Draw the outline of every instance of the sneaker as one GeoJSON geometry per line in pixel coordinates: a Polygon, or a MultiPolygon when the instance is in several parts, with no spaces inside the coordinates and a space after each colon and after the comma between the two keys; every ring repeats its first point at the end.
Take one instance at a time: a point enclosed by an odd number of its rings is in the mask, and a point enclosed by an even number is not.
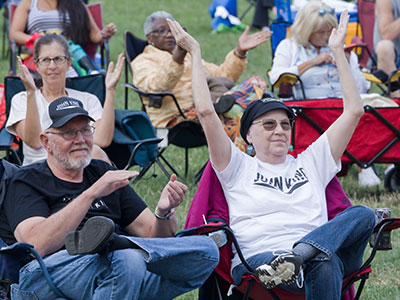
{"type": "Polygon", "coordinates": [[[68,233],[65,239],[65,246],[69,255],[88,254],[101,253],[106,246],[111,236],[115,229],[115,224],[111,219],[101,216],[96,216],[87,220],[86,222],[80,231],[74,231],[68,233]]]}
{"type": "Polygon", "coordinates": [[[274,259],[269,265],[267,264],[262,265],[256,268],[255,273],[260,281],[267,289],[271,289],[282,283],[285,285],[290,285],[295,283],[299,275],[301,269],[301,264],[302,260],[300,256],[292,252],[281,254],[274,259]]]}
{"type": "Polygon", "coordinates": [[[382,182],[381,181],[377,175],[375,173],[372,167],[368,167],[370,168],[362,169],[359,173],[358,177],[359,185],[361,186],[370,187],[378,185],[382,182]]]}

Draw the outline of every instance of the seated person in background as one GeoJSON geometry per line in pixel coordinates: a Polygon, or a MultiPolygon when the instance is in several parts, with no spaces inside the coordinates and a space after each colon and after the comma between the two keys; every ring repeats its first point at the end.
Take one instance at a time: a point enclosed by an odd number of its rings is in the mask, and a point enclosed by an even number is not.
{"type": "MultiPolygon", "coordinates": [[[[196,118],[191,90],[191,63],[186,51],[177,45],[168,27],[166,19],[174,19],[168,12],[159,11],[151,14],[145,21],[144,30],[148,43],[142,54],[138,55],[131,63],[133,74],[133,83],[139,88],[147,92],[154,92],[162,90],[167,90],[173,92],[181,108],[189,119],[196,118]]],[[[272,33],[268,32],[259,32],[248,36],[249,27],[239,38],[235,49],[229,52],[220,66],[203,61],[207,76],[227,77],[236,82],[247,65],[246,52],[267,41],[272,33]]],[[[231,104],[226,106],[221,113],[231,108],[235,101],[244,108],[254,99],[259,99],[267,88],[264,80],[257,76],[252,76],[244,82],[233,88],[232,97],[226,98],[231,104]]],[[[149,107],[149,102],[145,102],[146,110],[154,126],[159,127],[170,127],[183,120],[170,97],[163,99],[161,108],[149,107]]],[[[240,119],[229,117],[227,113],[223,119],[228,135],[234,140],[239,139],[238,143],[243,142],[240,136],[238,126],[240,119]]],[[[234,109],[238,109],[237,104],[234,109]]]]}
{"type": "MultiPolygon", "coordinates": [[[[276,82],[281,74],[286,73],[292,73],[298,75],[303,82],[305,93],[307,99],[313,99],[335,97],[341,98],[343,94],[339,80],[339,73],[332,53],[328,46],[328,39],[332,30],[337,27],[337,18],[333,8],[329,7],[321,1],[310,1],[300,9],[296,16],[293,24],[290,29],[290,38],[282,40],[276,50],[272,66],[270,79],[272,83],[276,82]]],[[[356,54],[352,51],[345,54],[349,62],[351,71],[356,82],[357,88],[360,93],[367,93],[368,87],[368,83],[359,69],[358,60],[356,54]]],[[[295,98],[299,98],[303,97],[299,82],[294,86],[294,94],[295,98]]]]}
{"type": "Polygon", "coordinates": [[[122,73],[124,57],[120,54],[116,66],[111,62],[108,69],[105,82],[106,88],[106,96],[103,109],[98,98],[91,94],[66,88],[66,73],[72,63],[67,42],[63,36],[55,34],[45,34],[35,44],[34,60],[42,81],[42,86],[37,88],[32,77],[27,68],[19,58],[19,68],[21,79],[24,84],[26,91],[18,93],[12,98],[10,111],[6,126],[9,132],[20,137],[23,141],[24,165],[42,160],[47,157],[47,153],[40,141],[40,133],[49,126],[51,121],[48,114],[48,106],[53,100],[62,96],[68,96],[76,98],[83,102],[84,106],[95,120],[93,126],[97,128],[94,137],[95,149],[94,158],[107,160],[106,153],[99,147],[106,147],[110,145],[114,132],[114,102],[115,88],[122,73]]]}
{"type": "MultiPolygon", "coordinates": [[[[47,160],[18,170],[9,185],[0,218],[0,236],[9,245],[16,241],[30,243],[42,257],[57,287],[70,299],[172,299],[183,293],[199,287],[208,277],[218,262],[218,250],[214,242],[207,236],[194,236],[186,238],[166,238],[174,235],[178,223],[173,213],[173,209],[182,203],[187,189],[185,185],[177,181],[175,173],[162,192],[154,215],[143,201],[129,185],[129,179],[138,175],[135,171],[116,170],[105,162],[91,159],[94,127],[89,124],[93,119],[83,107],[79,100],[68,97],[62,97],[53,101],[49,106],[49,113],[52,123],[40,134],[40,139],[48,153],[47,160]],[[64,248],[64,240],[69,233],[83,226],[82,231],[89,231],[90,239],[96,239],[112,233],[106,231],[110,229],[107,222],[99,221],[87,226],[86,220],[99,220],[101,216],[108,217],[120,226],[128,236],[118,236],[130,245],[130,249],[118,250],[105,255],[91,254],[70,256],[64,248]]],[[[12,299],[54,299],[56,296],[46,281],[35,259],[20,270],[19,284],[13,285],[12,299]]]]}
{"type": "MultiPolygon", "coordinates": [[[[375,9],[374,41],[374,51],[377,58],[377,68],[385,73],[379,78],[386,82],[388,74],[400,68],[400,2],[396,0],[376,0],[375,9]]],[[[395,82],[392,86],[392,91],[390,95],[392,97],[400,97],[400,82],[395,82]]]]}
{"type": "MultiPolygon", "coordinates": [[[[10,39],[15,40],[18,45],[25,45],[32,37],[33,33],[43,33],[54,32],[62,35],[84,48],[90,42],[97,44],[102,42],[103,38],[111,38],[116,32],[116,26],[112,23],[105,26],[102,31],[97,26],[92,16],[81,0],[22,0],[15,11],[10,28],[10,39]]],[[[72,76],[70,72],[67,77],[72,76]]]]}
{"type": "MultiPolygon", "coordinates": [[[[355,271],[361,266],[363,253],[376,222],[374,213],[370,208],[362,206],[354,206],[347,209],[331,220],[327,220],[325,193],[325,187],[340,169],[340,159],[364,111],[362,101],[345,55],[343,45],[346,35],[349,16],[347,10],[342,13],[338,28],[333,29],[329,41],[329,46],[334,56],[340,77],[343,93],[344,108],[340,117],[306,150],[295,158],[288,154],[294,117],[292,110],[279,100],[266,98],[252,102],[243,113],[240,131],[244,139],[255,146],[256,156],[252,157],[239,151],[227,137],[211,102],[202,65],[200,45],[174,21],[167,20],[178,45],[190,53],[192,60],[193,95],[200,122],[205,132],[212,164],[220,182],[229,208],[230,225],[249,264],[256,270],[256,274],[266,289],[278,285],[295,292],[303,291],[295,285],[302,268],[304,272],[304,287],[307,299],[340,299],[342,281],[343,277],[355,271]]],[[[235,284],[239,284],[243,274],[247,272],[236,252],[232,262],[232,273],[235,284]]]]}

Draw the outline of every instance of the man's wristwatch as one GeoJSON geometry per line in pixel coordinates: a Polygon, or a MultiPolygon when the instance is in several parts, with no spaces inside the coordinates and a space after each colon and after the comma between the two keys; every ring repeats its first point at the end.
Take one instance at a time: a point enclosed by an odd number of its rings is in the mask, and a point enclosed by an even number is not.
{"type": "Polygon", "coordinates": [[[158,213],[158,208],[157,206],[154,213],[157,219],[162,220],[169,220],[174,214],[174,208],[170,209],[167,215],[165,216],[160,216],[158,213]]]}

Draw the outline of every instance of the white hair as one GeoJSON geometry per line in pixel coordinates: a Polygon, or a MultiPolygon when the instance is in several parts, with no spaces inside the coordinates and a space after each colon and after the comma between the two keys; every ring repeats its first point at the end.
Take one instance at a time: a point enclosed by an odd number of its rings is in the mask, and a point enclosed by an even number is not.
{"type": "Polygon", "coordinates": [[[144,24],[144,33],[146,36],[152,32],[153,30],[153,26],[155,22],[156,21],[160,19],[168,19],[175,20],[171,14],[167,12],[163,11],[158,11],[154,12],[146,18],[146,20],[144,24]]]}

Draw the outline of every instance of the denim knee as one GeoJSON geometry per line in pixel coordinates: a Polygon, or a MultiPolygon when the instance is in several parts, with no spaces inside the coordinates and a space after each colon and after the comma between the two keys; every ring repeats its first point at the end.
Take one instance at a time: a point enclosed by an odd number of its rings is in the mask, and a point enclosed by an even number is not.
{"type": "Polygon", "coordinates": [[[351,208],[356,212],[357,216],[360,220],[360,225],[364,225],[367,228],[371,228],[372,230],[375,226],[375,215],[374,211],[370,208],[366,206],[355,206],[351,208]]]}
{"type": "Polygon", "coordinates": [[[143,257],[147,254],[143,251],[138,249],[126,249],[115,251],[108,256],[111,262],[113,276],[117,276],[124,279],[132,280],[134,278],[143,278],[146,271],[146,263],[143,257]]]}

